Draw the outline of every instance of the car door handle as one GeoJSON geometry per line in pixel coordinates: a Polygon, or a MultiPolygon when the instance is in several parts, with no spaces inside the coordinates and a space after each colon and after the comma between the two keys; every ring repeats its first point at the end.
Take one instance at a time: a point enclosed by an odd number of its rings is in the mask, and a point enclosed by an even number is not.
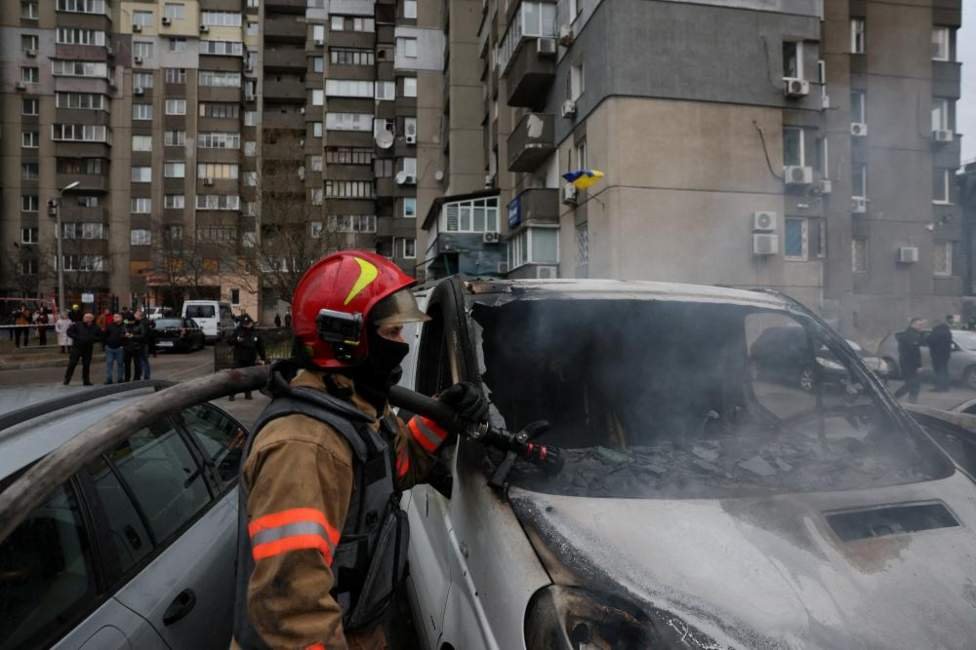
{"type": "Polygon", "coordinates": [[[190,589],[186,589],[179,594],[171,603],[164,613],[163,618],[164,625],[170,625],[180,620],[190,613],[196,604],[196,597],[194,592],[190,589]]]}

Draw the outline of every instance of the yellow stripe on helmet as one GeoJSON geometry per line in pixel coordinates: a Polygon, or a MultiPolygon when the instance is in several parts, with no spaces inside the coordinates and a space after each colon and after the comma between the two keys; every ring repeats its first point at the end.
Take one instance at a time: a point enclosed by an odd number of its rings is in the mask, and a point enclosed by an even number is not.
{"type": "Polygon", "coordinates": [[[376,266],[367,260],[357,257],[352,257],[360,265],[360,273],[358,278],[350,290],[343,304],[347,305],[378,277],[379,272],[376,266]]]}

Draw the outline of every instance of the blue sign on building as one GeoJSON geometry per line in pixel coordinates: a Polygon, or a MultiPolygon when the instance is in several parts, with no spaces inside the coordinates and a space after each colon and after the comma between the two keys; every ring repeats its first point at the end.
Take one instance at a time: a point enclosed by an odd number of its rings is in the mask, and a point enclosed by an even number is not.
{"type": "Polygon", "coordinates": [[[520,197],[520,195],[512,199],[508,204],[508,224],[509,228],[513,228],[519,225],[522,220],[522,215],[520,197]]]}

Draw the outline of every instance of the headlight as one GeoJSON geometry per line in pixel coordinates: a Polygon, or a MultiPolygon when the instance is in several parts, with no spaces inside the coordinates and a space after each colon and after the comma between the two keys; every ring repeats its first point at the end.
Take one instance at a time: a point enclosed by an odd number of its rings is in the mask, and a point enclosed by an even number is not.
{"type": "Polygon", "coordinates": [[[665,611],[656,609],[646,612],[619,598],[571,587],[551,586],[536,592],[529,605],[525,628],[526,645],[529,650],[645,650],[651,648],[677,650],[686,649],[718,649],[722,647],[708,636],[691,627],[681,619],[665,611]]]}

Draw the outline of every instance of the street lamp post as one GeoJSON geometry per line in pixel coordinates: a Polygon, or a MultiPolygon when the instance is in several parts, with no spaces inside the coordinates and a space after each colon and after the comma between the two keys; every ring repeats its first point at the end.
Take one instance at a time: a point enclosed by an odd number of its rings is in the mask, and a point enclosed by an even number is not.
{"type": "Polygon", "coordinates": [[[74,181],[58,191],[58,199],[55,207],[56,225],[57,269],[58,293],[58,308],[60,313],[65,312],[64,276],[63,263],[64,265],[63,252],[63,232],[61,214],[61,204],[64,193],[80,185],[80,181],[74,181]]]}

